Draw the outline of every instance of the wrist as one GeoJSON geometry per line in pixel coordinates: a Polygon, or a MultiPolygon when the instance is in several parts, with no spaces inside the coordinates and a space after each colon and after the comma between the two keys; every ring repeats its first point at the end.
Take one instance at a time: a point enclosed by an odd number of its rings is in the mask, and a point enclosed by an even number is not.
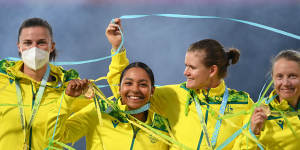
{"type": "MultiPolygon", "coordinates": [[[[112,50],[113,52],[117,52],[117,51],[119,47],[114,47],[113,45],[112,50]]],[[[122,46],[119,52],[121,52],[125,51],[125,47],[123,46],[122,46]]]]}
{"type": "Polygon", "coordinates": [[[250,129],[253,134],[256,135],[260,135],[260,130],[255,128],[252,128],[250,129]]]}

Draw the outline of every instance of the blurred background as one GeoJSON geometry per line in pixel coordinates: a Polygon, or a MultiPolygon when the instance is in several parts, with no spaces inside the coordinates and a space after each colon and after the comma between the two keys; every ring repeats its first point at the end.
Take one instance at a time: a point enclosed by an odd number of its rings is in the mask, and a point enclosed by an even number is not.
{"type": "MultiPolygon", "coordinates": [[[[18,57],[18,52],[16,44],[18,28],[25,19],[32,17],[40,17],[48,21],[52,26],[58,54],[57,61],[77,61],[93,59],[110,55],[111,46],[105,36],[105,29],[111,19],[125,15],[135,15],[140,14],[144,15],[170,13],[204,16],[214,16],[240,19],[255,22],[295,34],[300,36],[300,0],[208,0],[102,0],[0,0],[0,58],[13,57],[18,57]]],[[[155,75],[156,85],[162,85],[180,83],[186,81],[183,72],[185,67],[184,62],[185,53],[190,44],[199,40],[210,38],[220,41],[225,48],[235,47],[241,51],[240,61],[235,65],[229,67],[229,71],[226,81],[228,87],[248,92],[255,102],[263,85],[268,78],[270,69],[270,59],[282,49],[294,49],[299,51],[300,45],[299,40],[266,30],[240,23],[217,19],[182,19],[151,16],[145,18],[122,20],[124,31],[124,45],[127,50],[127,54],[131,62],[138,61],[144,62],[151,67],[155,75]]],[[[63,67],[67,69],[72,68],[77,70],[82,78],[94,79],[107,74],[110,58],[99,62],[63,67]]],[[[77,149],[85,149],[85,142],[84,137],[73,146],[77,149]]],[[[101,89],[107,96],[111,96],[111,91],[107,87],[101,89]]],[[[98,85],[107,85],[106,81],[100,81],[98,85]]]]}

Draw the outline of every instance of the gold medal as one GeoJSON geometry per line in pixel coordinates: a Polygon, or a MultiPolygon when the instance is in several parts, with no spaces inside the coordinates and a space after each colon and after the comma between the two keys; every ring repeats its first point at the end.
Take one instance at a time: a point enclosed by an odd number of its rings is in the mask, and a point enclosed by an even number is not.
{"type": "Polygon", "coordinates": [[[271,112],[269,106],[267,105],[262,104],[260,107],[261,107],[266,115],[269,116],[271,115],[271,112]]]}
{"type": "Polygon", "coordinates": [[[94,97],[94,91],[92,83],[89,83],[87,88],[83,90],[83,95],[87,98],[89,99],[94,97]]]}

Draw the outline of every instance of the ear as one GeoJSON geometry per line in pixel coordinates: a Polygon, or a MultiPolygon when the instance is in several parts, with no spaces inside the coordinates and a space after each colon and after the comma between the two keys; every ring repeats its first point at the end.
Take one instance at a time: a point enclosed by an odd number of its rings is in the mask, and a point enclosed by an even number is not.
{"type": "Polygon", "coordinates": [[[121,83],[118,85],[119,89],[119,93],[118,94],[120,95],[118,95],[120,99],[122,105],[125,105],[125,103],[122,98],[121,95],[121,83]]]}
{"type": "Polygon", "coordinates": [[[152,87],[151,90],[151,97],[154,93],[155,89],[155,87],[152,87]]]}
{"type": "Polygon", "coordinates": [[[212,65],[210,68],[210,74],[209,75],[212,79],[212,77],[217,76],[218,72],[218,67],[216,65],[212,65]]]}
{"type": "Polygon", "coordinates": [[[51,43],[50,53],[54,51],[56,43],[54,42],[51,43]]]}

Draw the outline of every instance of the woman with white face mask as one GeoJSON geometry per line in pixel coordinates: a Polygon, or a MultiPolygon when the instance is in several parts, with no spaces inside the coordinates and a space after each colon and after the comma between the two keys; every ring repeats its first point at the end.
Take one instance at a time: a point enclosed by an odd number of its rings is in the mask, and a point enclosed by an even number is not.
{"type": "MultiPolygon", "coordinates": [[[[78,73],[74,70],[65,70],[61,67],[54,66],[49,63],[49,60],[54,60],[56,55],[55,44],[53,37],[52,29],[48,22],[39,18],[30,18],[23,22],[19,29],[18,40],[17,44],[22,60],[16,61],[1,60],[0,63],[0,102],[2,105],[0,112],[1,131],[0,132],[0,149],[43,149],[48,146],[49,140],[52,136],[55,128],[56,132],[60,132],[63,122],[72,112],[72,104],[82,92],[81,88],[87,86],[88,80],[78,80],[78,73]],[[60,109],[59,124],[56,126],[56,118],[60,109]]],[[[81,104],[77,103],[76,106],[78,110],[81,104]]],[[[53,139],[56,140],[56,133],[53,139]]]]}
{"type": "Polygon", "coordinates": [[[236,143],[236,149],[250,149],[248,150],[263,148],[269,150],[295,150],[299,149],[300,145],[300,76],[300,52],[292,50],[284,50],[279,53],[272,61],[272,78],[274,82],[274,89],[262,107],[259,107],[255,109],[251,117],[250,129],[253,134],[258,140],[262,145],[257,144],[250,138],[242,135],[236,143]]]}
{"type": "MultiPolygon", "coordinates": [[[[246,115],[239,115],[235,117],[224,119],[218,119],[218,115],[222,115],[238,113],[251,107],[253,103],[249,95],[245,92],[227,88],[224,81],[227,73],[227,69],[229,65],[237,63],[240,55],[238,49],[231,49],[226,53],[223,47],[218,41],[211,39],[205,39],[192,44],[186,53],[185,62],[186,67],[184,71],[187,81],[181,84],[170,85],[157,87],[150,102],[153,107],[158,112],[164,115],[169,120],[175,139],[181,143],[192,149],[214,149],[220,146],[225,149],[231,149],[235,141],[234,139],[230,141],[226,144],[222,145],[225,141],[243,126],[243,119],[246,115]]],[[[110,72],[115,75],[107,79],[111,86],[119,82],[118,74],[128,62],[126,55],[126,51],[123,51],[113,57],[112,62],[115,66],[110,66],[110,72]]],[[[121,35],[118,26],[121,27],[120,19],[116,19],[109,26],[106,31],[106,36],[112,45],[113,49],[117,49],[121,42],[121,35]]],[[[112,92],[116,95],[118,91],[116,89],[112,92]]],[[[173,145],[170,149],[177,149],[173,145]]]]}

